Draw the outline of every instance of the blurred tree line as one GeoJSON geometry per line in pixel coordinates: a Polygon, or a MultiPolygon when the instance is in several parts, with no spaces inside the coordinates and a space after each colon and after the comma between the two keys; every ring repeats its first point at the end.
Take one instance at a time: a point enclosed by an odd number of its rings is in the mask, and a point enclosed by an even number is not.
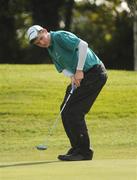
{"type": "Polygon", "coordinates": [[[51,61],[46,50],[33,46],[29,46],[26,36],[26,32],[29,27],[34,24],[38,24],[46,28],[51,31],[62,29],[71,31],[89,43],[89,47],[91,47],[102,60],[108,68],[119,69],[133,69],[134,64],[133,49],[133,19],[130,15],[128,11],[121,8],[121,4],[122,0],[107,0],[99,4],[98,5],[97,0],[84,0],[82,1],[66,0],[0,0],[0,63],[24,63],[28,64],[35,63],[51,63],[51,61]]]}

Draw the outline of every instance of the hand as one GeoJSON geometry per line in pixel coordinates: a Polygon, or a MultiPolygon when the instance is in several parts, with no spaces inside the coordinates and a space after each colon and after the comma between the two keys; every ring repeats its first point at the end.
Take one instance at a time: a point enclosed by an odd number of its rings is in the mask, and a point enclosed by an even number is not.
{"type": "Polygon", "coordinates": [[[81,81],[84,77],[84,74],[82,70],[77,70],[74,76],[71,77],[71,82],[77,86],[78,88],[80,85],[81,81]]]}

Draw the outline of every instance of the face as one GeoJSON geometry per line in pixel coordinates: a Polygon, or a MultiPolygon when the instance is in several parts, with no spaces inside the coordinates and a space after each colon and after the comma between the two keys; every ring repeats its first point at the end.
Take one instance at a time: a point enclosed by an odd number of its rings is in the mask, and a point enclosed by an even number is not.
{"type": "Polygon", "coordinates": [[[50,43],[50,34],[46,31],[48,30],[44,29],[40,31],[38,36],[36,40],[34,42],[35,45],[40,47],[45,48],[49,47],[50,43]]]}

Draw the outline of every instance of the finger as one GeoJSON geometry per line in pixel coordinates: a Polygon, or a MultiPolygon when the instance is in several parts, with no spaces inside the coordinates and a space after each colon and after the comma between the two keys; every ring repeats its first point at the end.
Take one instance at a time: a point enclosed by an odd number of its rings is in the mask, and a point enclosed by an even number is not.
{"type": "Polygon", "coordinates": [[[80,81],[79,80],[77,82],[79,88],[80,84],[80,81]]]}
{"type": "Polygon", "coordinates": [[[80,85],[80,81],[75,79],[75,84],[78,88],[80,85]]]}

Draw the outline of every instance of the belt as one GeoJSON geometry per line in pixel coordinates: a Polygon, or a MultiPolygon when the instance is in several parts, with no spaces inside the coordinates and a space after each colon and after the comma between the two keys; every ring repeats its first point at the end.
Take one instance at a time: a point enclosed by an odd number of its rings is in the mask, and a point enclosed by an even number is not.
{"type": "Polygon", "coordinates": [[[105,67],[103,63],[99,64],[97,64],[91,67],[88,71],[84,72],[84,74],[88,74],[90,72],[98,72],[96,71],[102,72],[102,71],[106,72],[106,71],[105,67]]]}

